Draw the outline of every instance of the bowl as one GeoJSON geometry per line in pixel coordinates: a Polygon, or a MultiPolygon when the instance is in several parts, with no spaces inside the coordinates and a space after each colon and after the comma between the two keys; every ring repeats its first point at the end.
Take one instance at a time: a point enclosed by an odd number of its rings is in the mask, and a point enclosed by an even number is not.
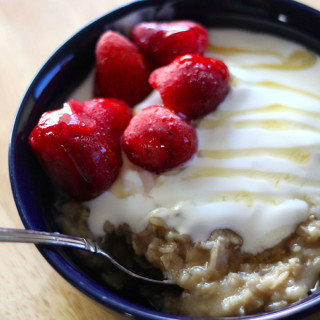
{"type": "MultiPolygon", "coordinates": [[[[9,151],[9,167],[12,190],[17,208],[24,226],[29,229],[56,231],[57,227],[52,214],[55,199],[52,185],[38,164],[28,144],[28,136],[43,112],[59,107],[74,89],[88,76],[94,65],[94,50],[97,39],[107,29],[117,30],[127,36],[134,25],[141,21],[165,21],[187,19],[197,21],[207,27],[233,27],[265,32],[282,36],[301,43],[320,54],[320,29],[315,26],[320,26],[320,13],[313,9],[291,0],[235,0],[231,1],[215,0],[146,0],[131,3],[105,15],[83,28],[56,51],[40,70],[29,87],[18,110],[12,130],[9,151]]],[[[40,252],[56,271],[75,287],[99,303],[120,313],[141,319],[188,319],[184,317],[167,314],[154,309],[135,293],[125,293],[112,290],[101,284],[66,250],[47,247],[39,247],[40,252]]],[[[320,307],[320,291],[299,302],[277,311],[233,319],[271,320],[276,319],[301,319],[320,307]]]]}

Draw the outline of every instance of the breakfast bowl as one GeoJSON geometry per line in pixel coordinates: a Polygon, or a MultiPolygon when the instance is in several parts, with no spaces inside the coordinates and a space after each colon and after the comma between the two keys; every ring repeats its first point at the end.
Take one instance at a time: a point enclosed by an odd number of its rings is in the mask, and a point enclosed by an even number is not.
{"type": "MultiPolygon", "coordinates": [[[[95,50],[98,39],[107,30],[113,30],[130,39],[131,30],[139,23],[145,21],[166,21],[189,20],[199,23],[212,32],[213,41],[208,54],[223,59],[230,68],[232,79],[231,97],[227,97],[223,105],[221,118],[208,118],[197,126],[207,132],[200,135],[206,140],[212,140],[208,129],[215,130],[222,145],[228,145],[228,130],[219,127],[221,121],[234,116],[238,116],[232,128],[239,131],[259,125],[270,131],[265,137],[266,141],[276,134],[287,139],[278,138],[280,151],[274,151],[273,144],[259,145],[260,129],[243,136],[257,144],[254,155],[244,143],[242,155],[236,157],[240,167],[202,173],[221,178],[230,178],[230,171],[238,176],[251,170],[250,177],[254,180],[264,179],[274,184],[267,200],[260,196],[263,201],[273,204],[279,201],[283,181],[294,186],[289,193],[291,198],[281,202],[287,204],[274,213],[265,206],[252,204],[251,191],[262,187],[246,180],[232,197],[233,204],[239,213],[247,216],[246,220],[230,215],[228,224],[215,221],[221,230],[233,229],[240,234],[240,238],[231,231],[230,240],[235,248],[244,247],[252,262],[258,253],[269,251],[260,259],[272,259],[282,252],[284,247],[292,246],[296,252],[309,251],[315,246],[309,233],[304,242],[312,241],[308,248],[301,247],[301,238],[291,238],[299,226],[298,234],[317,228],[317,174],[313,171],[302,177],[292,177],[276,169],[263,174],[257,168],[256,160],[249,163],[238,159],[261,156],[261,148],[271,150],[277,159],[276,168],[288,168],[289,173],[304,172],[304,167],[295,167],[291,162],[300,166],[310,163],[316,165],[317,153],[310,155],[309,149],[301,151],[294,143],[299,142],[306,148],[316,148],[316,124],[310,120],[298,125],[298,119],[307,117],[298,107],[307,108],[308,116],[317,119],[316,109],[319,105],[319,93],[313,89],[320,85],[318,76],[313,79],[314,88],[310,88],[308,69],[315,74],[319,71],[320,35],[320,12],[294,1],[284,0],[219,1],[209,0],[194,1],[190,0],[147,0],[134,2],[105,15],[82,29],[55,52],[40,70],[29,87],[20,105],[13,127],[9,151],[9,170],[13,194],[20,217],[26,229],[87,235],[93,230],[80,230],[86,223],[86,211],[84,217],[74,218],[73,212],[84,208],[66,200],[67,196],[51,182],[37,160],[29,144],[29,136],[44,112],[57,109],[70,99],[87,100],[92,93],[93,73],[95,66],[95,50]],[[241,114],[230,107],[239,104],[240,111],[258,97],[247,99],[248,91],[255,89],[256,95],[269,102],[259,102],[260,111],[275,111],[280,116],[275,119],[261,117],[252,125],[252,114],[241,114]],[[251,223],[254,218],[243,208],[243,203],[254,211],[266,213],[257,224],[251,223]],[[283,122],[281,116],[289,110],[284,99],[293,105],[294,112],[289,121],[283,122]],[[260,70],[271,69],[273,79],[263,79],[260,70]],[[271,98],[269,90],[278,90],[279,100],[271,98]],[[313,219],[309,225],[303,225],[312,212],[313,219]],[[283,71],[289,82],[285,84],[281,82],[283,71]],[[278,225],[281,235],[268,226],[278,225]],[[312,209],[306,209],[307,200],[313,203],[312,209]],[[296,207],[300,208],[291,219],[290,210],[294,211],[296,207]],[[269,56],[267,61],[261,60],[260,54],[269,56]],[[300,136],[300,130],[305,130],[309,135],[300,136]],[[257,233],[241,227],[247,225],[257,233]],[[275,214],[283,212],[280,220],[275,214]],[[313,175],[312,184],[307,178],[313,175]],[[291,148],[292,153],[286,153],[287,148],[291,148]],[[80,228],[75,228],[73,223],[79,224],[80,228]],[[284,242],[290,238],[290,245],[284,242]],[[300,88],[295,81],[301,82],[300,88]]],[[[206,305],[202,304],[203,294],[194,293],[175,311],[176,299],[181,293],[180,288],[149,285],[127,277],[103,262],[88,255],[81,255],[69,250],[39,246],[39,250],[45,258],[65,279],[82,292],[103,305],[127,316],[144,319],[222,318],[267,320],[276,319],[301,319],[319,310],[320,297],[315,276],[302,298],[297,294],[297,300],[284,301],[274,298],[282,290],[292,298],[301,288],[289,278],[292,287],[277,291],[275,283],[289,277],[288,273],[303,274],[305,266],[297,264],[296,269],[277,269],[275,274],[269,273],[268,290],[274,290],[273,302],[265,308],[259,305],[264,298],[254,296],[253,291],[264,295],[262,287],[267,285],[245,277],[247,268],[241,270],[243,287],[250,282],[259,290],[238,291],[239,295],[250,295],[249,303],[255,308],[239,306],[236,312],[222,313],[221,300],[225,303],[224,307],[231,310],[230,298],[226,297],[206,303],[212,305],[219,304],[216,315],[209,312],[198,313],[198,309],[206,309],[206,305]],[[181,314],[186,308],[190,305],[189,314],[181,314]]],[[[215,199],[221,190],[216,189],[216,180],[214,184],[192,185],[186,190],[173,187],[170,197],[180,203],[182,198],[194,193],[196,203],[205,189],[212,188],[211,198],[215,199]]],[[[131,231],[125,229],[108,239],[113,243],[111,249],[135,256],[131,249],[121,244],[131,231]]],[[[216,272],[237,263],[235,255],[226,259],[222,257],[222,266],[215,264],[216,272]]],[[[187,230],[191,235],[194,224],[202,235],[208,234],[204,223],[193,220],[193,224],[187,230]]],[[[221,279],[212,286],[209,296],[216,290],[227,290],[237,281],[233,278],[223,287],[217,286],[221,279]]],[[[199,243],[223,243],[224,234],[216,234],[210,241],[198,238],[199,243]]],[[[143,251],[145,238],[150,238],[150,234],[140,236],[133,246],[143,251]]],[[[91,211],[101,210],[109,205],[110,201],[93,206],[89,204],[91,211]]],[[[203,140],[199,144],[199,159],[206,158],[203,140]]],[[[181,175],[179,168],[163,177],[171,181],[174,174],[181,175]]],[[[184,225],[177,211],[171,210],[176,220],[176,224],[184,225]]],[[[216,152],[215,164],[227,156],[222,152],[216,152]]],[[[309,258],[316,270],[316,249],[309,258]]],[[[190,180],[195,173],[191,170],[181,180],[190,180]]],[[[295,265],[298,258],[289,256],[289,264],[295,265]]],[[[204,205],[198,214],[206,217],[204,205]]],[[[177,263],[176,257],[168,265],[174,267],[177,263]]],[[[162,227],[161,222],[155,218],[154,225],[162,227]]],[[[167,233],[177,238],[176,234],[171,230],[167,233]]],[[[224,204],[231,199],[224,195],[224,204]]],[[[197,211],[197,207],[190,205],[191,210],[197,211]]],[[[165,202],[170,196],[164,192],[165,202]]],[[[121,206],[116,202],[109,207],[121,206]]],[[[217,144],[216,149],[222,151],[221,146],[217,144]]],[[[148,202],[144,199],[144,205],[148,208],[148,202]]],[[[106,229],[114,230],[107,224],[106,229]]],[[[137,210],[129,206],[133,213],[137,210]]],[[[241,145],[239,138],[235,143],[241,145]]],[[[185,215],[186,221],[192,221],[185,215]]],[[[230,274],[236,272],[231,268],[230,274]]],[[[100,219],[96,224],[102,224],[100,219]]]]}

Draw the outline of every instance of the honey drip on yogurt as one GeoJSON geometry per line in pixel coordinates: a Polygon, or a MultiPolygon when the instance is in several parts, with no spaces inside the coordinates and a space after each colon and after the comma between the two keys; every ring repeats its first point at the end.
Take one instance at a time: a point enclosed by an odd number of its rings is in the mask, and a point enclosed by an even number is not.
{"type": "Polygon", "coordinates": [[[231,55],[245,54],[264,55],[269,55],[274,56],[280,59],[284,59],[282,54],[272,50],[262,49],[250,49],[250,50],[245,48],[231,47],[218,46],[210,43],[208,49],[210,51],[222,54],[231,55]]]}
{"type": "Polygon", "coordinates": [[[257,170],[243,169],[225,168],[217,167],[193,167],[187,169],[183,176],[184,176],[184,180],[188,180],[201,178],[220,177],[226,178],[243,177],[254,179],[268,180],[271,183],[276,187],[282,182],[302,186],[307,186],[320,187],[320,182],[313,181],[308,179],[301,178],[292,174],[279,172],[259,171],[257,170]]]}
{"type": "Polygon", "coordinates": [[[307,96],[314,99],[320,100],[320,95],[315,94],[311,92],[301,89],[290,86],[284,85],[284,84],[272,81],[260,81],[262,82],[257,82],[254,84],[266,87],[271,88],[282,90],[291,91],[307,96]]]}
{"type": "Polygon", "coordinates": [[[241,129],[241,128],[258,127],[263,128],[267,130],[279,131],[280,130],[308,130],[316,132],[320,132],[320,128],[319,128],[296,121],[294,121],[286,119],[267,119],[263,120],[244,120],[236,121],[232,122],[233,127],[241,129]]]}
{"type": "Polygon", "coordinates": [[[297,50],[293,52],[288,56],[285,56],[278,52],[270,50],[252,50],[233,47],[221,47],[210,44],[208,49],[214,52],[226,54],[261,54],[273,56],[279,59],[279,63],[264,63],[245,65],[241,65],[242,68],[247,68],[251,69],[258,68],[264,68],[282,70],[298,70],[307,68],[311,67],[315,65],[317,61],[317,57],[313,54],[305,50],[297,50]]]}
{"type": "MultiPolygon", "coordinates": [[[[219,119],[226,119],[238,116],[252,115],[266,113],[289,113],[307,117],[309,117],[312,119],[320,119],[320,112],[311,111],[304,109],[300,109],[289,106],[282,104],[270,104],[270,105],[254,108],[241,110],[225,111],[219,111],[219,119]]],[[[211,119],[203,119],[199,124],[198,128],[203,129],[210,129],[214,128],[217,124],[217,120],[215,121],[211,119]]]]}
{"type": "Polygon", "coordinates": [[[283,199],[278,199],[276,200],[274,196],[272,196],[265,194],[253,193],[241,191],[229,191],[231,192],[226,192],[222,193],[220,192],[212,194],[211,196],[206,199],[207,201],[214,202],[224,201],[227,202],[245,202],[248,207],[252,207],[255,201],[260,201],[267,202],[271,204],[276,205],[278,201],[280,201],[283,199]]]}
{"type": "Polygon", "coordinates": [[[285,119],[270,118],[272,119],[264,119],[258,120],[258,119],[226,121],[216,120],[207,120],[202,124],[198,127],[209,129],[212,129],[218,126],[227,126],[240,129],[243,128],[257,127],[275,131],[284,130],[308,130],[316,132],[320,132],[320,127],[318,128],[314,126],[302,123],[302,122],[285,119]]]}
{"type": "Polygon", "coordinates": [[[230,150],[226,149],[222,150],[213,150],[203,149],[198,151],[197,156],[200,158],[209,157],[207,158],[218,159],[238,158],[255,157],[268,156],[281,158],[300,164],[306,164],[310,162],[311,156],[309,149],[302,147],[294,147],[292,148],[262,148],[240,149],[236,149],[230,150]]]}

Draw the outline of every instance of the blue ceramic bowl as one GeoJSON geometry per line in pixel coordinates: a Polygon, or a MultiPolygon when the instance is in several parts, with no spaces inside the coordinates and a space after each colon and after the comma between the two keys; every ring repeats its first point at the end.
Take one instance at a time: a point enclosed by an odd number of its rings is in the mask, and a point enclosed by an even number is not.
{"type": "MultiPolygon", "coordinates": [[[[128,35],[133,25],[142,20],[169,20],[188,19],[197,21],[208,27],[225,26],[265,31],[296,40],[320,53],[320,12],[290,0],[166,0],[145,0],[132,3],[108,14],[85,27],[57,50],[38,73],[28,89],[19,109],[14,123],[9,150],[9,165],[12,190],[18,211],[26,228],[53,231],[57,229],[50,213],[53,206],[54,199],[51,185],[42,171],[34,157],[28,144],[28,136],[43,112],[61,105],[76,86],[88,75],[94,64],[94,50],[97,39],[106,29],[113,29],[128,35]]],[[[51,248],[39,247],[40,252],[58,272],[73,285],[85,294],[104,305],[121,313],[144,319],[187,319],[185,318],[162,313],[143,303],[143,299],[134,299],[108,289],[93,278],[77,263],[67,251],[51,248]]],[[[320,293],[315,293],[307,299],[279,311],[241,318],[242,319],[268,320],[275,319],[300,319],[320,308],[320,293]]]]}

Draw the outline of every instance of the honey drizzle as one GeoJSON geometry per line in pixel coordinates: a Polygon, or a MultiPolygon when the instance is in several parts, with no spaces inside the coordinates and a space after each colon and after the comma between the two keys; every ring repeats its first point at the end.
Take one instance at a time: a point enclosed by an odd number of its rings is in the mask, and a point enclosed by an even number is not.
{"type": "Polygon", "coordinates": [[[305,50],[297,50],[293,52],[288,56],[285,56],[278,52],[270,50],[261,50],[247,49],[232,47],[221,47],[210,44],[209,46],[209,50],[216,53],[229,54],[261,54],[270,55],[275,57],[279,59],[279,63],[265,63],[249,65],[241,65],[242,68],[251,69],[260,68],[264,68],[282,70],[299,70],[309,68],[315,65],[317,61],[317,57],[313,54],[305,50]]]}
{"type": "Polygon", "coordinates": [[[241,120],[232,122],[233,127],[240,129],[243,128],[258,127],[263,128],[267,130],[277,131],[284,130],[306,130],[320,133],[320,128],[315,127],[311,125],[306,124],[296,121],[285,119],[264,119],[258,120],[254,119],[256,120],[241,120]]]}
{"type": "Polygon", "coordinates": [[[239,85],[241,83],[249,85],[252,85],[261,86],[273,89],[290,91],[306,96],[310,98],[315,99],[320,101],[320,95],[301,89],[290,86],[277,82],[268,80],[264,81],[257,81],[257,82],[245,80],[240,78],[233,75],[232,78],[232,86],[235,87],[239,85]]]}
{"type": "MultiPolygon", "coordinates": [[[[312,119],[320,119],[320,112],[299,109],[281,104],[272,104],[256,108],[240,110],[228,111],[218,111],[217,115],[219,115],[219,119],[226,119],[231,118],[235,116],[241,116],[273,112],[273,113],[277,112],[282,113],[280,112],[286,113],[284,112],[292,113],[303,116],[308,117],[312,119]]],[[[211,124],[212,119],[204,119],[199,122],[199,128],[208,129],[215,127],[214,123],[211,124]]]]}
{"type": "Polygon", "coordinates": [[[309,163],[311,159],[310,148],[308,149],[304,147],[280,148],[267,148],[263,147],[261,148],[239,149],[212,150],[206,149],[202,149],[197,152],[197,156],[200,158],[224,159],[237,158],[255,157],[264,156],[270,156],[284,159],[300,164],[305,164],[309,163]]]}
{"type": "Polygon", "coordinates": [[[213,44],[209,44],[208,49],[209,51],[217,53],[230,55],[241,54],[262,54],[274,56],[280,59],[284,59],[286,57],[280,53],[272,50],[262,49],[249,49],[234,47],[227,47],[217,46],[213,44]]]}
{"type": "Polygon", "coordinates": [[[320,95],[315,94],[311,92],[301,89],[285,85],[277,82],[271,81],[259,81],[261,82],[252,83],[250,84],[254,84],[270,88],[275,89],[280,89],[288,91],[292,91],[309,97],[315,99],[320,100],[320,95]]]}
{"type": "MultiPolygon", "coordinates": [[[[252,207],[256,201],[271,203],[270,204],[276,205],[288,199],[286,196],[281,194],[276,194],[278,195],[272,194],[255,192],[241,191],[230,191],[226,192],[222,191],[217,191],[213,194],[210,195],[205,199],[209,202],[241,202],[246,203],[247,207],[252,207]]],[[[312,201],[306,196],[302,195],[296,195],[295,198],[305,201],[311,205],[312,201]]]]}
{"type": "Polygon", "coordinates": [[[306,130],[316,132],[320,132],[320,128],[297,121],[285,119],[280,119],[275,118],[271,119],[260,119],[238,120],[223,121],[219,120],[212,120],[206,119],[205,122],[200,124],[198,128],[203,129],[213,129],[218,126],[223,126],[232,127],[238,129],[257,127],[272,131],[289,130],[306,130]]]}
{"type": "Polygon", "coordinates": [[[303,186],[320,187],[320,182],[314,181],[308,179],[304,179],[294,175],[288,173],[276,172],[258,171],[260,170],[242,169],[226,168],[216,167],[210,166],[212,167],[191,167],[186,169],[183,176],[183,180],[187,181],[200,178],[229,178],[246,177],[252,179],[256,179],[267,180],[271,183],[276,187],[283,182],[296,185],[303,186]]]}

